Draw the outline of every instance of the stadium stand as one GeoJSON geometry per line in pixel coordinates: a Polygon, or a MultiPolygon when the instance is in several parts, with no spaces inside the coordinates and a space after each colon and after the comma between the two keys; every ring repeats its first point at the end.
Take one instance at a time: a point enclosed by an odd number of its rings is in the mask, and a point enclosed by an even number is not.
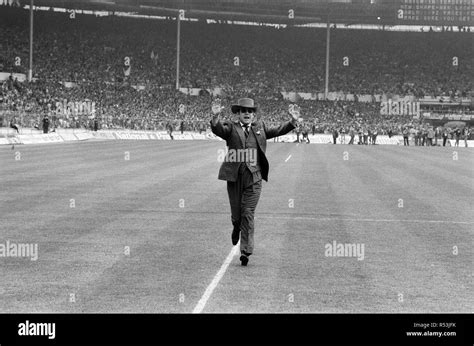
{"type": "MultiPolygon", "coordinates": [[[[21,127],[34,127],[41,123],[41,114],[54,113],[53,127],[89,127],[92,119],[84,116],[62,117],[56,110],[56,103],[65,100],[93,100],[103,128],[162,129],[171,122],[176,130],[183,121],[186,129],[198,130],[207,127],[211,95],[207,94],[198,97],[188,96],[174,90],[176,49],[176,26],[174,22],[111,17],[98,18],[93,16],[77,15],[74,20],[60,13],[36,12],[35,16],[34,73],[35,83],[21,83],[11,78],[0,85],[0,109],[15,115],[15,120],[21,127]],[[123,65],[126,57],[130,58],[130,71],[123,65]]],[[[289,101],[283,100],[279,92],[298,91],[316,93],[324,91],[325,48],[325,29],[291,28],[279,30],[272,28],[196,23],[182,23],[180,85],[186,88],[222,88],[224,106],[241,96],[252,95],[262,102],[261,112],[269,122],[277,122],[286,117],[289,101]]],[[[330,90],[356,94],[466,97],[472,92],[474,77],[472,34],[463,32],[421,33],[334,29],[331,37],[330,90]],[[459,66],[452,66],[453,55],[459,59],[459,66]],[[343,57],[348,57],[348,67],[343,64],[343,57]]],[[[327,132],[334,128],[355,126],[378,127],[382,134],[390,130],[401,133],[401,128],[412,120],[407,116],[382,116],[377,103],[301,101],[302,111],[308,127],[317,122],[316,132],[327,132]]],[[[27,74],[28,12],[20,9],[7,8],[0,11],[0,71],[27,74]]],[[[3,116],[3,126],[11,120],[11,116],[3,116]]]]}

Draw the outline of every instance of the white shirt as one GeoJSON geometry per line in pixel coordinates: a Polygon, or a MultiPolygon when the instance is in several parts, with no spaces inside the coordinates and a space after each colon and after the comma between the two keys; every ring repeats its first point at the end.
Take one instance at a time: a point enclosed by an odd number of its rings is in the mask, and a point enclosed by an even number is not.
{"type": "Polygon", "coordinates": [[[239,121],[241,126],[244,130],[245,132],[247,127],[249,131],[251,124],[249,124],[247,125],[239,121]]]}

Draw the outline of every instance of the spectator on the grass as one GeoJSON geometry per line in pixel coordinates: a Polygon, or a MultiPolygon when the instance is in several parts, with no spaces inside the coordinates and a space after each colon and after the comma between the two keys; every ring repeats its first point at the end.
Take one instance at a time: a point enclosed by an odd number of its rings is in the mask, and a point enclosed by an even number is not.
{"type": "Polygon", "coordinates": [[[171,122],[168,122],[166,126],[166,129],[172,141],[173,139],[174,141],[173,132],[173,126],[171,122]]]}
{"type": "Polygon", "coordinates": [[[406,126],[403,130],[402,135],[403,133],[404,142],[404,146],[409,146],[409,131],[407,127],[406,126]]]}
{"type": "Polygon", "coordinates": [[[364,127],[363,130],[363,143],[364,145],[368,145],[368,139],[369,131],[367,127],[364,127]]]}
{"type": "Polygon", "coordinates": [[[435,132],[435,146],[438,146],[438,138],[439,140],[442,136],[442,131],[440,127],[438,126],[437,125],[435,132]]]}
{"type": "Polygon", "coordinates": [[[450,133],[448,128],[444,127],[442,133],[443,143],[443,147],[446,146],[446,143],[449,136],[449,132],[450,133]]]}
{"type": "Polygon", "coordinates": [[[461,131],[457,125],[453,133],[454,134],[455,142],[455,146],[458,147],[459,147],[459,140],[461,135],[461,131]]]}
{"type": "Polygon", "coordinates": [[[303,124],[302,131],[302,141],[307,141],[305,142],[310,143],[309,136],[308,138],[309,130],[309,129],[306,124],[303,124]]]}
{"type": "Polygon", "coordinates": [[[345,137],[346,131],[344,127],[341,127],[340,132],[340,137],[341,135],[340,142],[341,144],[345,144],[345,137]]]}
{"type": "Polygon", "coordinates": [[[391,127],[389,128],[387,133],[389,138],[391,138],[393,136],[393,132],[391,127]]]}
{"type": "Polygon", "coordinates": [[[349,143],[347,144],[352,145],[354,144],[355,131],[353,126],[351,126],[349,131],[350,139],[349,143]]]}
{"type": "Polygon", "coordinates": [[[15,122],[15,118],[12,118],[10,122],[10,128],[11,128],[17,131],[18,135],[19,133],[19,125],[15,122]]]}
{"type": "Polygon", "coordinates": [[[372,144],[375,145],[376,143],[376,141],[378,133],[377,127],[376,129],[375,127],[372,133],[372,144]]]}
{"type": "Polygon", "coordinates": [[[463,130],[463,138],[465,143],[465,147],[468,147],[468,143],[467,142],[470,136],[471,132],[469,126],[466,125],[463,130]]]}
{"type": "Polygon", "coordinates": [[[421,139],[422,141],[421,146],[425,146],[427,142],[427,134],[428,134],[426,126],[422,126],[421,131],[422,131],[421,135],[421,139]]]}
{"type": "Polygon", "coordinates": [[[300,143],[300,139],[301,129],[299,124],[294,130],[295,134],[296,132],[296,138],[297,136],[296,141],[298,143],[300,143]]]}
{"type": "Polygon", "coordinates": [[[337,143],[337,139],[339,135],[338,131],[336,127],[334,127],[332,131],[333,140],[333,144],[336,144],[337,143]]]}
{"type": "Polygon", "coordinates": [[[421,145],[422,130],[421,129],[418,125],[414,130],[415,130],[414,135],[414,145],[417,146],[421,145]]]}
{"type": "Polygon", "coordinates": [[[49,126],[50,124],[48,115],[45,115],[43,119],[43,133],[47,134],[49,130],[49,126]]]}
{"type": "Polygon", "coordinates": [[[427,146],[433,146],[433,141],[435,134],[435,133],[432,126],[431,125],[427,131],[427,146]]]}

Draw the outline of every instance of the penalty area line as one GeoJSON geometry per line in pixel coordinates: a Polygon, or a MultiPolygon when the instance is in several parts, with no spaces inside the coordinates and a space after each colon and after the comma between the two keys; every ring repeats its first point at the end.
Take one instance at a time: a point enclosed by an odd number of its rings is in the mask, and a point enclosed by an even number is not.
{"type": "Polygon", "coordinates": [[[228,267],[232,260],[239,250],[239,246],[237,245],[232,248],[231,252],[230,252],[219,270],[209,285],[201,298],[195,307],[192,313],[201,313],[205,306],[208,300],[217,286],[219,282],[224,275],[228,267]]]}

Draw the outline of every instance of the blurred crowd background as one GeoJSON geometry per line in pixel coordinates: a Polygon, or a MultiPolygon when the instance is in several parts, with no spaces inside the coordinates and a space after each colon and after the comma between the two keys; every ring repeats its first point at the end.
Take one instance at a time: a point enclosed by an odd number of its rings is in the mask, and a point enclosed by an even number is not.
{"type": "MultiPolygon", "coordinates": [[[[44,116],[49,115],[54,128],[77,128],[90,127],[94,117],[99,120],[100,128],[116,128],[162,130],[170,126],[176,130],[207,131],[213,96],[206,92],[194,97],[175,90],[176,64],[176,22],[167,21],[76,15],[75,20],[63,13],[35,12],[34,63],[33,82],[20,82],[12,78],[0,84],[0,108],[4,124],[12,121],[22,127],[39,127],[44,116]],[[65,100],[95,102],[95,114],[64,115],[56,109],[56,103],[65,100]]],[[[180,86],[186,88],[222,88],[221,103],[229,110],[226,116],[230,117],[230,105],[240,97],[253,97],[259,106],[258,115],[269,124],[288,119],[289,101],[283,99],[281,92],[324,93],[326,29],[294,28],[279,29],[251,26],[181,22],[180,86]]],[[[466,32],[393,32],[378,30],[350,30],[334,28],[331,32],[330,91],[355,94],[445,97],[453,99],[471,95],[474,81],[474,53],[473,34],[466,32]]],[[[414,121],[412,115],[380,115],[380,104],[351,101],[301,101],[300,105],[305,127],[316,133],[332,132],[334,128],[372,128],[380,134],[399,133],[414,121]]],[[[28,74],[29,30],[28,11],[5,7],[0,10],[0,72],[28,74]]]]}

